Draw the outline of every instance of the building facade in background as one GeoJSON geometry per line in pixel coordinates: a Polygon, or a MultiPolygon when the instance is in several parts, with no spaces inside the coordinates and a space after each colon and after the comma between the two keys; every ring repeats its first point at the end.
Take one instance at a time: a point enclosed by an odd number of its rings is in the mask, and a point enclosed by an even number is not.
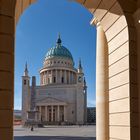
{"type": "Polygon", "coordinates": [[[96,123],[96,107],[87,107],[87,123],[96,123]]]}
{"type": "Polygon", "coordinates": [[[66,47],[62,46],[62,42],[60,36],[60,34],[57,40],[56,45],[56,46],[51,48],[47,53],[44,60],[43,65],[43,66],[40,70],[40,85],[36,85],[36,78],[34,75],[32,78],[32,83],[30,87],[30,78],[28,74],[28,72],[27,63],[25,69],[24,74],[22,77],[22,121],[23,125],[27,122],[33,120],[46,124],[58,124],[64,122],[62,123],[75,124],[83,124],[86,122],[87,118],[87,89],[86,82],[84,76],[83,69],[81,64],[81,60],[79,60],[79,64],[78,69],[74,68],[74,61],[72,56],[70,52],[66,47]]]}

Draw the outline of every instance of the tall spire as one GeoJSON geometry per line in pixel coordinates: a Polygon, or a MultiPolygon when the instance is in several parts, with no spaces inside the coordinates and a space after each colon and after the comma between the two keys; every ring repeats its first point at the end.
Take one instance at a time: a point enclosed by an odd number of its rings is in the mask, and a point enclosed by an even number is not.
{"type": "Polygon", "coordinates": [[[25,65],[24,76],[28,76],[28,70],[27,61],[25,65]]]}
{"type": "Polygon", "coordinates": [[[86,80],[84,76],[84,84],[86,87],[86,80]]]}
{"type": "Polygon", "coordinates": [[[55,43],[57,43],[56,47],[61,47],[62,40],[61,39],[60,33],[59,32],[57,42],[55,43]]]}
{"type": "Polygon", "coordinates": [[[26,61],[25,67],[25,71],[28,71],[28,68],[27,63],[26,61]]]}
{"type": "Polygon", "coordinates": [[[81,60],[81,58],[79,58],[79,64],[78,68],[81,69],[82,69],[81,60]]]}
{"type": "Polygon", "coordinates": [[[82,73],[83,70],[81,62],[81,58],[79,59],[78,72],[81,73],[82,73]]]}

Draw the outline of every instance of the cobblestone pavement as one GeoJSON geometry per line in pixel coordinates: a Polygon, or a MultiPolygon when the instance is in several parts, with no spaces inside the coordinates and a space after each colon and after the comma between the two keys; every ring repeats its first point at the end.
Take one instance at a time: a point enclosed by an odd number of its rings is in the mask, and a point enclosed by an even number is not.
{"type": "Polygon", "coordinates": [[[34,131],[31,131],[30,128],[22,128],[21,126],[18,126],[14,127],[14,140],[96,140],[96,126],[64,126],[48,126],[44,128],[34,128],[34,131]]]}

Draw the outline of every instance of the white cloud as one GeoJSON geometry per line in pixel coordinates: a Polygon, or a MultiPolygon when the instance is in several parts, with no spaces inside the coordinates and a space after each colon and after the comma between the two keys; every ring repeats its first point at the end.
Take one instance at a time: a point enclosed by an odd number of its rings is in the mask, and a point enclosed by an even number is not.
{"type": "Polygon", "coordinates": [[[87,102],[87,106],[90,107],[96,106],[96,101],[93,99],[88,99],[87,102]]]}

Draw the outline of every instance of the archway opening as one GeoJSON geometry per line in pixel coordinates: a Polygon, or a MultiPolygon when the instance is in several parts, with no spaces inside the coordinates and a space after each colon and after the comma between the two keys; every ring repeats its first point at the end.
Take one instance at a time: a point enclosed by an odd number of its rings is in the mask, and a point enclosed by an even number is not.
{"type": "MultiPolygon", "coordinates": [[[[135,76],[131,76],[137,71],[137,66],[133,66],[133,61],[136,60],[137,53],[133,50],[136,50],[136,41],[134,37],[135,34],[134,31],[135,26],[133,22],[134,18],[133,15],[136,9],[136,1],[104,0],[93,1],[89,0],[78,0],[76,1],[84,5],[90,12],[94,14],[101,23],[107,37],[109,48],[109,70],[110,74],[109,81],[109,115],[110,119],[108,124],[110,132],[109,133],[110,139],[129,139],[138,137],[138,133],[136,134],[134,130],[138,130],[139,129],[135,122],[136,121],[129,121],[134,119],[132,117],[139,119],[138,116],[137,108],[133,107],[133,103],[138,101],[137,86],[135,81],[137,74],[135,76]],[[123,130],[124,133],[120,134],[123,130]],[[136,93],[134,96],[133,92],[136,93]],[[121,9],[120,4],[122,7],[121,9]],[[119,119],[124,118],[126,119],[119,119]]],[[[13,139],[13,105],[13,98],[14,64],[14,19],[16,23],[19,17],[26,7],[31,4],[34,0],[17,0],[17,4],[15,0],[7,2],[3,0],[1,1],[0,18],[0,25],[1,45],[0,50],[1,58],[0,65],[1,63],[0,72],[1,76],[0,77],[1,82],[0,87],[0,114],[2,119],[0,125],[1,139],[13,139]],[[16,3],[16,8],[14,7],[16,3]],[[6,61],[1,61],[4,59],[6,61]]]]}
{"type": "MultiPolygon", "coordinates": [[[[75,63],[74,68],[78,68],[78,62],[81,57],[81,64],[86,78],[88,89],[87,95],[88,99],[87,102],[87,106],[89,111],[89,115],[91,115],[90,122],[95,123],[95,109],[90,107],[95,107],[95,59],[96,61],[95,54],[96,32],[95,28],[90,25],[89,23],[92,17],[92,15],[85,9],[78,4],[74,3],[69,3],[66,1],[62,1],[54,5],[54,1],[38,1],[38,3],[33,4],[30,8],[25,11],[20,20],[17,26],[16,41],[16,76],[15,81],[19,81],[15,85],[16,96],[19,100],[15,99],[15,108],[20,109],[23,107],[18,105],[21,104],[21,94],[22,89],[20,89],[18,83],[22,88],[22,81],[20,77],[23,75],[24,67],[27,60],[28,66],[29,76],[37,76],[37,84],[39,89],[40,83],[43,88],[38,91],[40,95],[41,90],[45,90],[45,88],[43,83],[49,81],[48,84],[53,83],[60,88],[59,81],[57,84],[56,81],[61,77],[56,77],[56,75],[53,75],[53,77],[47,77],[46,79],[42,79],[42,83],[39,79],[41,75],[39,77],[38,70],[40,68],[42,68],[42,64],[44,60],[45,54],[49,49],[51,47],[56,45],[56,37],[59,31],[60,32],[62,41],[63,41],[65,46],[69,49],[73,56],[74,62],[75,63]]],[[[60,59],[60,61],[58,57],[58,60],[53,60],[49,62],[49,66],[53,64],[71,65],[71,62],[65,62],[65,59],[60,59]]],[[[50,98],[57,98],[50,94],[55,91],[50,91],[46,90],[46,94],[42,99],[50,98]]],[[[51,121],[52,115],[50,106],[49,104],[47,109],[48,115],[48,121],[51,121]]],[[[44,105],[42,105],[42,110],[41,121],[45,123],[45,116],[43,112],[45,111],[44,105]]],[[[63,76],[61,80],[65,87],[65,79],[63,74],[65,66],[62,69],[62,74],[63,76]]],[[[69,87],[70,86],[77,86],[73,84],[80,83],[80,79],[76,76],[75,81],[77,77],[78,79],[76,83],[70,83],[69,87]]],[[[72,107],[71,113],[73,117],[76,112],[75,107],[72,107]]],[[[78,123],[74,121],[69,121],[67,117],[67,123],[71,125],[78,123]]],[[[71,80],[67,72],[67,84],[71,80]]],[[[55,112],[52,120],[57,120],[55,112]]],[[[63,123],[64,121],[64,114],[60,117],[63,123]]],[[[64,101],[63,96],[57,99],[64,101]]],[[[65,102],[71,102],[67,98],[65,102]]],[[[55,68],[53,68],[52,73],[54,74],[55,68]]],[[[56,109],[56,114],[58,109],[54,107],[53,109],[56,109]]],[[[46,71],[50,74],[51,74],[51,71],[46,71]]],[[[60,73],[59,69],[56,73],[60,73]]],[[[64,110],[60,105],[60,109],[64,110]]],[[[84,83],[84,76],[82,80],[84,83]]],[[[73,98],[72,100],[78,100],[73,98]]],[[[36,109],[40,111],[38,107],[36,109]]],[[[95,135],[94,129],[93,131],[94,135],[95,135]]],[[[69,69],[69,66],[66,68],[69,69]]],[[[66,93],[69,91],[65,91],[66,93]]],[[[75,90],[75,88],[72,89],[75,90]]]]}

